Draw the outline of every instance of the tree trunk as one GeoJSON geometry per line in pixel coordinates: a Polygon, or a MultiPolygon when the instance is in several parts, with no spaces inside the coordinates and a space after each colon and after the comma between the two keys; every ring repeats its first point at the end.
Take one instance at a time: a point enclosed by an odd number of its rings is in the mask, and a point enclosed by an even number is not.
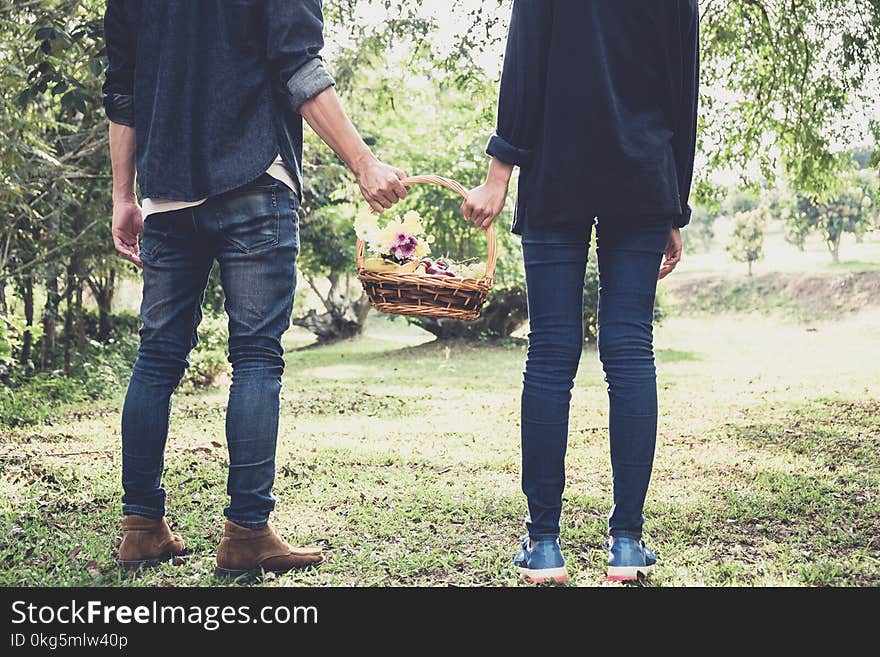
{"type": "Polygon", "coordinates": [[[80,351],[85,350],[86,342],[85,323],[83,313],[83,286],[81,280],[76,279],[75,300],[75,329],[77,340],[77,345],[80,351]]]}
{"type": "Polygon", "coordinates": [[[5,287],[5,280],[0,281],[0,312],[4,315],[8,315],[8,307],[6,298],[5,287]]]}
{"type": "Polygon", "coordinates": [[[91,277],[87,279],[87,283],[94,298],[98,306],[98,340],[104,342],[109,338],[112,331],[111,321],[113,300],[115,295],[116,269],[111,269],[105,278],[95,278],[91,277]]]}
{"type": "Polygon", "coordinates": [[[753,273],[753,261],[749,259],[748,264],[748,276],[752,277],[753,273]]]}
{"type": "Polygon", "coordinates": [[[56,342],[56,330],[57,314],[61,299],[58,289],[58,280],[50,274],[46,284],[46,300],[42,315],[42,340],[41,370],[48,371],[54,365],[54,353],[56,342]]]}
{"type": "Polygon", "coordinates": [[[64,297],[66,303],[65,308],[65,315],[63,341],[64,371],[65,375],[69,375],[71,367],[71,346],[74,335],[74,308],[73,299],[74,295],[73,282],[74,278],[71,274],[71,269],[69,266],[68,271],[68,282],[64,297]]]}
{"type": "Polygon", "coordinates": [[[33,336],[31,330],[34,324],[34,301],[33,280],[33,276],[27,276],[24,280],[21,285],[26,326],[26,331],[23,339],[20,357],[20,361],[23,366],[30,361],[33,342],[33,336]]]}
{"type": "Polygon", "coordinates": [[[343,279],[337,271],[327,276],[330,286],[327,294],[322,294],[314,278],[305,276],[308,283],[320,300],[326,312],[319,315],[315,310],[310,310],[305,316],[294,319],[292,323],[315,334],[320,344],[326,344],[360,336],[363,332],[370,307],[368,296],[359,287],[354,293],[349,275],[343,279]]]}
{"type": "Polygon", "coordinates": [[[840,260],[840,249],[841,237],[839,236],[833,240],[829,240],[828,245],[832,258],[834,264],[839,264],[840,260]]]}

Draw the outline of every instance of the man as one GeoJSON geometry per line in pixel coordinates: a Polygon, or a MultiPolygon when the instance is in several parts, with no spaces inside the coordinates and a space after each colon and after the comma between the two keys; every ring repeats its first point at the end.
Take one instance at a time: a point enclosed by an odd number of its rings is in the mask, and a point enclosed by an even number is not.
{"type": "Polygon", "coordinates": [[[123,539],[118,552],[121,565],[135,569],[184,551],[182,538],[172,533],[165,519],[165,492],[161,485],[171,397],[188,364],[188,354],[196,344],[204,290],[214,261],[219,263],[229,319],[229,358],[234,370],[225,422],[229,459],[227,522],[217,555],[218,572],[234,575],[260,569],[277,572],[318,564],[323,559],[319,548],[291,548],[267,522],[275,503],[272,495],[283,361],[281,340],[291,317],[299,243],[297,214],[302,186],[302,117],[353,171],[364,197],[377,212],[406,197],[402,172],[378,161],[352,126],[338,100],[321,57],[323,20],[321,0],[108,0],[105,17],[108,68],[104,88],[113,174],[113,237],[118,253],[144,269],[141,342],[122,414],[123,539]],[[135,194],[135,172],[144,202],[142,211],[135,194]]]}
{"type": "Polygon", "coordinates": [[[680,229],[690,222],[689,200],[694,168],[699,80],[699,16],[697,0],[515,0],[501,84],[497,129],[486,150],[492,158],[486,183],[472,192],[462,208],[467,218],[487,228],[502,210],[514,165],[521,168],[514,232],[521,234],[528,295],[530,334],[521,405],[522,487],[529,506],[528,532],[513,561],[530,582],[565,581],[568,576],[559,540],[571,394],[583,347],[583,287],[591,234],[595,227],[599,276],[598,346],[609,394],[609,425],[614,502],[609,516],[608,579],[615,581],[633,580],[652,571],[656,558],[642,540],[643,508],[652,471],[658,420],[658,406],[652,325],[657,281],[673,272],[682,254],[680,229]]]}

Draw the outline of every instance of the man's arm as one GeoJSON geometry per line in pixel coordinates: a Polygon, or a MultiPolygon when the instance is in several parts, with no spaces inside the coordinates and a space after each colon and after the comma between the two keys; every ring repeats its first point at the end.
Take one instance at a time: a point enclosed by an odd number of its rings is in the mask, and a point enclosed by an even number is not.
{"type": "Polygon", "coordinates": [[[136,149],[136,138],[134,110],[133,106],[136,32],[131,29],[131,3],[124,0],[108,0],[104,20],[108,62],[105,81],[103,87],[105,111],[110,122],[110,150],[113,179],[113,210],[112,233],[116,250],[123,257],[141,267],[138,238],[143,229],[143,217],[135,195],[136,149]]]}
{"type": "Polygon", "coordinates": [[[380,212],[406,197],[406,190],[400,181],[404,176],[402,171],[379,162],[361,138],[346,114],[333,88],[334,81],[326,71],[320,54],[324,44],[322,0],[268,0],[265,13],[268,52],[271,65],[278,75],[278,85],[287,93],[291,107],[302,115],[319,137],[333,149],[355,175],[364,197],[375,211],[380,212]]]}
{"type": "Polygon", "coordinates": [[[123,257],[142,268],[142,264],[139,254],[139,236],[143,230],[143,217],[135,192],[135,167],[136,133],[135,128],[110,122],[110,149],[113,180],[113,211],[112,234],[116,250],[123,257]]]}
{"type": "Polygon", "coordinates": [[[534,148],[543,125],[543,105],[554,10],[554,0],[515,0],[509,30],[499,96],[497,129],[489,141],[486,151],[492,158],[485,184],[473,190],[462,207],[464,217],[483,228],[488,228],[502,210],[507,196],[509,182],[514,166],[526,167],[530,164],[534,148]]]}
{"type": "Polygon", "coordinates": [[[400,200],[406,198],[407,190],[400,181],[406,176],[402,171],[382,163],[378,160],[363,140],[347,116],[333,88],[329,87],[322,92],[306,101],[299,109],[301,114],[320,138],[340,157],[355,175],[362,194],[373,209],[378,212],[391,207],[400,200]]]}

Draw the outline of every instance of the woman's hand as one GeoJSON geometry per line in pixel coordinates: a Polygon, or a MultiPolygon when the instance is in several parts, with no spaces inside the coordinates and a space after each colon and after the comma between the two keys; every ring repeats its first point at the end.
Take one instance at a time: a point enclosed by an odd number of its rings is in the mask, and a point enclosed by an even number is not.
{"type": "Polygon", "coordinates": [[[504,208],[508,191],[509,182],[512,172],[513,166],[493,158],[489,168],[489,172],[486,182],[469,193],[468,198],[463,204],[461,209],[465,218],[484,230],[488,229],[504,208]]]}
{"type": "Polygon", "coordinates": [[[668,276],[677,266],[681,261],[683,249],[680,228],[673,228],[670,234],[665,251],[664,259],[659,272],[658,280],[661,280],[668,276]]]}
{"type": "Polygon", "coordinates": [[[506,201],[508,189],[506,184],[488,182],[471,191],[467,199],[462,206],[462,212],[466,218],[480,228],[487,230],[503,209],[506,201]]]}

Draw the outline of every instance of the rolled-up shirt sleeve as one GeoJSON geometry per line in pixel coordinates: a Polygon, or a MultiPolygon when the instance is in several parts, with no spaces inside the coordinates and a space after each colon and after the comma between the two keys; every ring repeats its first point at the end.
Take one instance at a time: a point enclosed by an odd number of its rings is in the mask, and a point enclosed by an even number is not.
{"type": "Polygon", "coordinates": [[[103,102],[106,115],[111,122],[132,127],[135,125],[134,100],[134,84],[136,45],[136,33],[132,28],[131,4],[125,0],[108,0],[104,18],[105,43],[108,63],[103,88],[103,102]]]}
{"type": "Polygon", "coordinates": [[[530,164],[536,142],[541,131],[548,60],[555,0],[515,0],[510,24],[500,88],[497,127],[486,148],[487,154],[509,164],[526,167],[530,164]]]}
{"type": "Polygon", "coordinates": [[[280,86],[288,94],[291,107],[298,112],[302,104],[336,83],[325,68],[321,53],[324,45],[323,32],[323,0],[269,0],[266,4],[266,26],[268,58],[277,74],[280,86]]]}
{"type": "Polygon", "coordinates": [[[699,104],[700,76],[699,15],[696,0],[683,0],[687,21],[684,26],[683,35],[684,68],[682,82],[682,94],[679,118],[673,140],[682,210],[682,217],[675,222],[677,227],[683,227],[689,224],[691,216],[690,197],[694,174],[699,104]]]}

